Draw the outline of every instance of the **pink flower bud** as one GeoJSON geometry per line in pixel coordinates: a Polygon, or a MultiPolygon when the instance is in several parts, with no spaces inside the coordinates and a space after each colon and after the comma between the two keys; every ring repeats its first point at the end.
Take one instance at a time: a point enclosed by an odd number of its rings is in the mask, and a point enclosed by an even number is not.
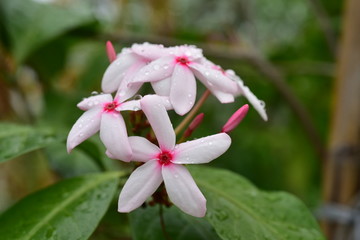
{"type": "Polygon", "coordinates": [[[203,120],[204,116],[204,113],[201,113],[197,115],[190,124],[188,128],[185,130],[184,134],[184,138],[185,138],[189,137],[196,128],[200,125],[203,120]]]}
{"type": "Polygon", "coordinates": [[[114,61],[116,58],[117,57],[116,54],[115,50],[111,42],[109,41],[107,41],[106,46],[106,50],[108,58],[110,62],[110,63],[114,61]]]}
{"type": "Polygon", "coordinates": [[[245,105],[238,109],[229,119],[223,127],[221,131],[221,132],[225,132],[228,133],[234,129],[243,119],[247,113],[249,108],[248,104],[245,104],[245,105]]]}

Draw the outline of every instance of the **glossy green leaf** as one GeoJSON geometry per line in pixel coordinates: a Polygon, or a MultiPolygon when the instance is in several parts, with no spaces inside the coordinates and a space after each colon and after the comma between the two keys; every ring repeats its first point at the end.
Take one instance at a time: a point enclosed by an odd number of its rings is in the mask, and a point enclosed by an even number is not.
{"type": "Polygon", "coordinates": [[[95,229],[106,211],[110,203],[113,198],[117,188],[118,179],[120,175],[117,171],[112,173],[94,174],[65,180],[26,197],[0,216],[0,235],[2,240],[35,240],[58,239],[75,240],[87,239],[95,229]]]}
{"type": "MultiPolygon", "coordinates": [[[[163,214],[166,233],[172,240],[218,240],[220,239],[210,224],[204,219],[190,216],[182,212],[176,207],[173,206],[169,208],[163,207],[163,214]]],[[[140,208],[131,213],[130,214],[130,220],[132,231],[133,240],[168,240],[165,236],[160,223],[159,206],[148,206],[145,208],[140,208]]]]}
{"type": "Polygon", "coordinates": [[[36,128],[29,126],[7,123],[0,123],[0,163],[11,159],[31,151],[42,148],[49,145],[53,143],[62,141],[65,139],[65,135],[60,135],[56,133],[53,129],[45,128],[36,128]]]}
{"type": "Polygon", "coordinates": [[[201,190],[207,198],[207,213],[206,218],[215,229],[222,239],[231,240],[322,240],[324,239],[319,229],[317,222],[302,202],[290,194],[282,192],[270,192],[260,191],[248,181],[242,177],[229,171],[204,167],[191,167],[191,172],[201,190]]]}
{"type": "Polygon", "coordinates": [[[3,9],[4,16],[3,17],[6,30],[7,29],[12,50],[13,53],[18,63],[21,62],[34,50],[45,43],[66,32],[77,27],[95,22],[95,19],[91,11],[87,5],[79,3],[70,5],[71,7],[58,6],[53,4],[43,4],[29,0],[2,0],[0,3],[0,9],[3,9]]]}

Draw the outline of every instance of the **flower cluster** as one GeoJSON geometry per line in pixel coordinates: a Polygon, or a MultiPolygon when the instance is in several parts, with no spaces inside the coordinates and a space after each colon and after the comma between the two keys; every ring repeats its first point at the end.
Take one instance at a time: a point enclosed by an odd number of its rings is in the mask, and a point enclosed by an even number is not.
{"type": "Polygon", "coordinates": [[[203,114],[198,115],[186,130],[180,143],[176,144],[176,135],[167,112],[172,109],[179,115],[184,115],[192,109],[196,101],[196,78],[207,88],[207,90],[222,103],[229,103],[234,101],[234,97],[241,95],[245,96],[263,118],[267,120],[264,104],[246,87],[241,79],[231,70],[224,70],[204,57],[201,49],[187,45],[171,47],[146,43],[133,45],[129,48],[124,48],[117,56],[109,41],[107,47],[108,56],[111,63],[104,74],[102,81],[102,94],[86,98],[77,105],[80,109],[85,111],[72,128],[68,136],[67,143],[68,152],[85,140],[99,131],[101,139],[106,148],[106,153],[110,158],[117,159],[127,162],[140,162],[125,184],[120,194],[118,208],[119,212],[129,212],[141,206],[150,196],[154,195],[163,182],[165,187],[168,199],[185,213],[198,217],[203,217],[206,212],[206,200],[194,181],[184,164],[198,164],[207,163],[223,154],[230,146],[231,140],[228,134],[242,119],[248,111],[248,105],[243,106],[233,115],[223,127],[220,133],[194,140],[183,142],[201,122],[203,114]],[[121,111],[131,111],[145,114],[148,124],[140,126],[151,126],[152,131],[146,137],[136,136],[128,136],[126,125],[121,111]],[[146,81],[150,83],[155,93],[139,99],[132,98],[146,81]],[[111,93],[115,93],[114,99],[111,93]]]}

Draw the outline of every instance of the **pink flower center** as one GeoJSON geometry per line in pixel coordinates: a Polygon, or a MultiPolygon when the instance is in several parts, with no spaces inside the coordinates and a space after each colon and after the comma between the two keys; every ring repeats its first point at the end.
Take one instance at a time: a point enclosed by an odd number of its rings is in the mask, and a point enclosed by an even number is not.
{"type": "Polygon", "coordinates": [[[158,158],[160,164],[163,165],[167,165],[171,163],[172,157],[173,159],[172,153],[171,153],[167,151],[162,151],[162,152],[158,154],[157,158],[158,158]]]}
{"type": "Polygon", "coordinates": [[[183,65],[186,65],[191,62],[189,60],[187,57],[179,57],[175,59],[177,60],[176,61],[179,63],[183,65]]]}
{"type": "Polygon", "coordinates": [[[105,112],[111,112],[115,110],[115,108],[117,108],[120,104],[115,101],[105,104],[104,109],[105,112]]]}

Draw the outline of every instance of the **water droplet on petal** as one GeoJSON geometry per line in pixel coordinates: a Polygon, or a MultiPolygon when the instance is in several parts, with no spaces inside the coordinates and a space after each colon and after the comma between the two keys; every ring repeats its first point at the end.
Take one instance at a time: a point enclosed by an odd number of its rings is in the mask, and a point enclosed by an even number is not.
{"type": "Polygon", "coordinates": [[[138,94],[134,96],[134,100],[141,100],[142,98],[143,97],[139,94],[138,94]]]}
{"type": "Polygon", "coordinates": [[[163,66],[163,67],[165,70],[169,68],[169,66],[170,65],[166,64],[164,65],[163,66]]]}
{"type": "Polygon", "coordinates": [[[262,107],[265,107],[265,102],[261,100],[259,102],[262,107]]]}
{"type": "Polygon", "coordinates": [[[192,94],[188,94],[188,97],[191,98],[192,96],[192,94]]]}
{"type": "Polygon", "coordinates": [[[78,127],[81,128],[84,126],[81,124],[79,124],[78,127]]]}
{"type": "Polygon", "coordinates": [[[206,76],[209,76],[210,74],[207,70],[205,73],[206,76]]]}
{"type": "Polygon", "coordinates": [[[78,133],[80,134],[77,136],[81,137],[85,135],[83,133],[78,133]]]}
{"type": "Polygon", "coordinates": [[[149,71],[145,71],[145,75],[149,75],[149,71]]]}
{"type": "Polygon", "coordinates": [[[91,95],[97,95],[100,94],[96,91],[93,91],[92,90],[91,95]]]}
{"type": "Polygon", "coordinates": [[[156,64],[153,66],[154,70],[159,70],[160,68],[160,66],[156,64]]]}
{"type": "Polygon", "coordinates": [[[210,142],[208,142],[208,145],[212,145],[213,144],[210,140],[210,142]]]}

